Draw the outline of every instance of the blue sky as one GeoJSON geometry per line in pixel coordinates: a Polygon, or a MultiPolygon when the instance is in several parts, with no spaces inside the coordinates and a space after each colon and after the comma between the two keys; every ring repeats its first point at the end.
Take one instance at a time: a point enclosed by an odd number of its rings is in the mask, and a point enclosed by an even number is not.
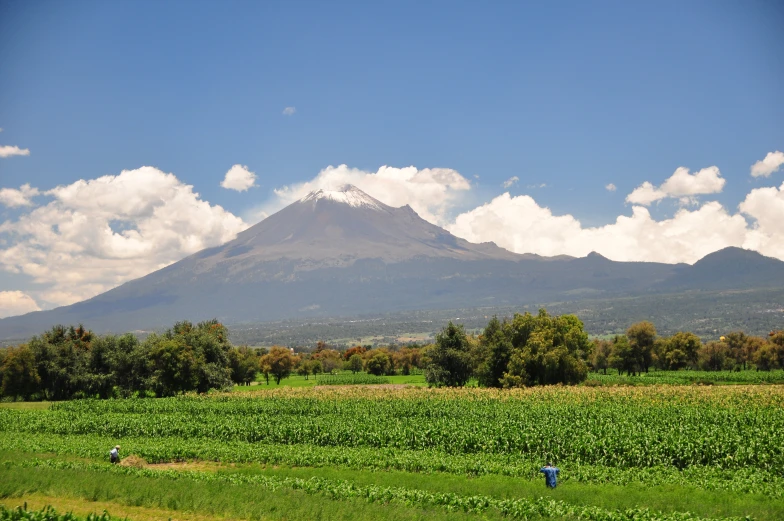
{"type": "MultiPolygon", "coordinates": [[[[642,205],[655,223],[670,220],[679,212],[697,212],[714,201],[734,224],[745,218],[746,231],[691,249],[680,244],[673,256],[651,260],[694,262],[696,256],[733,243],[776,256],[784,256],[774,245],[781,229],[764,228],[764,237],[751,237],[758,220],[774,222],[779,214],[760,214],[781,198],[782,173],[774,156],[767,175],[750,176],[751,165],[784,148],[784,5],[776,1],[600,2],[121,2],[1,2],[0,7],[0,146],[15,146],[30,153],[0,158],[0,188],[18,190],[26,183],[39,192],[27,205],[0,205],[0,238],[8,251],[1,257],[0,291],[22,291],[44,308],[96,293],[137,274],[123,268],[95,281],[74,275],[79,284],[93,289],[55,298],[45,293],[56,286],[51,256],[9,251],[19,245],[40,250],[48,247],[21,220],[42,220],[32,212],[54,203],[61,216],[73,216],[75,207],[49,190],[149,166],[173,175],[213,209],[218,205],[248,225],[288,201],[272,190],[289,187],[292,195],[317,185],[319,171],[342,164],[372,175],[382,166],[451,169],[471,185],[446,187],[440,206],[418,200],[420,213],[470,240],[494,240],[511,249],[556,253],[515,226],[514,221],[542,219],[544,229],[600,229],[636,212],[627,196],[647,181],[657,188],[681,166],[695,172],[715,165],[712,188],[675,193],[642,205]],[[236,163],[255,173],[255,186],[240,192],[220,187],[225,173],[236,163]],[[493,234],[483,218],[489,212],[507,223],[493,234]],[[777,189],[760,193],[740,214],[739,207],[754,189],[777,189]],[[501,183],[516,176],[519,180],[505,189],[501,183]],[[507,191],[510,201],[493,201],[507,191]]],[[[562,253],[581,254],[593,240],[597,250],[619,260],[647,260],[602,244],[618,233],[636,233],[610,228],[584,235],[578,252],[561,245],[562,253]]],[[[141,227],[134,217],[106,217],[115,233],[141,227]]],[[[145,268],[152,269],[190,253],[194,243],[174,249],[145,268]]],[[[204,244],[226,239],[238,225],[221,213],[223,231],[204,238],[204,244]]],[[[403,189],[388,202],[404,204],[409,191],[403,189]]],[[[114,260],[133,262],[127,251],[114,260]]]]}

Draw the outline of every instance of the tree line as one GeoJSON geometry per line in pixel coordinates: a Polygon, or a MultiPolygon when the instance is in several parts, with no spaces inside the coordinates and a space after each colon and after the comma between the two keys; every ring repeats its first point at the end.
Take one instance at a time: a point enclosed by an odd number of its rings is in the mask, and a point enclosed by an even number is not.
{"type": "Polygon", "coordinates": [[[96,335],[82,326],[74,327],[56,326],[39,336],[33,337],[27,344],[0,350],[0,390],[4,397],[20,397],[24,399],[60,400],[88,397],[169,396],[188,391],[206,392],[211,389],[227,389],[234,384],[249,383],[257,374],[260,352],[246,347],[235,347],[230,344],[226,327],[215,319],[194,325],[187,321],[179,322],[161,334],[151,334],[141,343],[134,334],[117,335],[96,335]]]}
{"type": "Polygon", "coordinates": [[[82,326],[57,326],[21,345],[0,350],[0,392],[4,398],[55,400],[89,397],[170,396],[190,391],[201,392],[250,384],[260,375],[268,385],[295,374],[308,377],[340,370],[381,375],[423,373],[429,386],[463,386],[473,377],[480,386],[505,388],[554,384],[578,384],[586,379],[589,372],[613,369],[633,376],[651,369],[758,370],[784,369],[784,330],[771,332],[766,338],[737,331],[705,344],[694,334],[682,331],[668,337],[659,337],[652,322],[636,322],[625,333],[609,339],[589,338],[579,317],[568,314],[555,316],[542,309],[535,315],[528,312],[500,320],[494,316],[479,335],[467,334],[463,326],[449,322],[437,335],[432,344],[399,348],[356,345],[340,351],[320,341],[311,353],[294,353],[294,349],[277,346],[267,349],[231,345],[226,327],[216,320],[193,324],[183,320],[161,334],[152,334],[142,341],[133,335],[96,335],[82,326]]]}
{"type": "Polygon", "coordinates": [[[668,337],[657,337],[655,326],[650,322],[644,321],[631,326],[624,335],[617,335],[610,340],[594,340],[592,348],[592,366],[598,371],[606,372],[610,368],[615,369],[621,374],[626,373],[630,375],[648,371],[652,368],[663,370],[698,369],[710,371],[755,369],[765,371],[776,369],[784,369],[784,330],[773,331],[766,337],[748,335],[741,331],[730,332],[718,340],[703,344],[699,337],[689,332],[678,332],[668,337]]]}

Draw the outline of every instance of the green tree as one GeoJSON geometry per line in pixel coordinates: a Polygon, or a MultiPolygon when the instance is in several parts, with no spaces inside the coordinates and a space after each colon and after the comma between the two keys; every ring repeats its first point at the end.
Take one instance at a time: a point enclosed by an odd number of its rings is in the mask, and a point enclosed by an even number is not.
{"type": "Polygon", "coordinates": [[[656,329],[652,323],[648,321],[643,321],[634,324],[628,328],[626,335],[629,340],[633,355],[636,359],[636,365],[647,373],[652,361],[652,356],[656,338],[656,329]]]}
{"type": "Polygon", "coordinates": [[[755,352],[753,360],[757,370],[768,371],[780,367],[780,362],[775,344],[771,343],[767,343],[755,352]]]}
{"type": "Polygon", "coordinates": [[[679,369],[683,367],[689,366],[696,368],[699,361],[699,355],[702,343],[698,336],[689,332],[678,332],[667,340],[665,359],[668,369],[679,369]]]}
{"type": "Polygon", "coordinates": [[[390,357],[386,352],[379,350],[372,350],[368,352],[368,357],[364,364],[365,371],[370,374],[380,376],[385,374],[389,374],[392,370],[393,365],[390,357]]]}
{"type": "Polygon", "coordinates": [[[144,341],[149,347],[148,354],[152,370],[148,387],[159,397],[171,396],[193,390],[198,385],[200,362],[192,346],[187,345],[182,338],[169,338],[151,335],[144,341]]]}
{"type": "Polygon", "coordinates": [[[346,363],[346,368],[352,371],[352,373],[357,373],[363,369],[363,364],[362,357],[358,354],[355,353],[350,357],[346,363]]]}
{"type": "Polygon", "coordinates": [[[612,352],[612,342],[605,340],[595,339],[593,343],[592,358],[591,360],[594,370],[599,371],[603,371],[604,374],[607,374],[607,370],[610,366],[609,362],[612,352]]]}
{"type": "Polygon", "coordinates": [[[610,367],[618,370],[619,375],[626,371],[630,375],[634,375],[639,370],[638,361],[628,339],[625,335],[616,335],[612,341],[611,355],[608,360],[610,367]]]}
{"type": "Polygon", "coordinates": [[[310,361],[310,370],[314,377],[318,374],[322,373],[324,372],[322,362],[321,360],[316,359],[310,361]]]}
{"type": "Polygon", "coordinates": [[[471,374],[471,363],[469,353],[470,346],[463,325],[454,325],[451,321],[436,336],[434,348],[428,352],[429,360],[425,373],[426,382],[432,386],[462,387],[466,384],[471,374]]]}
{"type": "Polygon", "coordinates": [[[28,346],[21,346],[17,348],[8,348],[5,355],[2,365],[2,385],[0,389],[2,395],[8,397],[15,398],[20,397],[25,400],[29,400],[32,395],[39,392],[41,380],[37,372],[35,356],[28,346]]]}
{"type": "Polygon", "coordinates": [[[730,368],[734,362],[730,354],[730,350],[725,342],[712,341],[703,346],[699,353],[699,365],[702,370],[719,371],[730,368]]]}
{"type": "Polygon", "coordinates": [[[238,348],[233,348],[229,350],[228,356],[232,382],[238,385],[249,385],[255,379],[259,369],[259,357],[257,351],[246,346],[242,346],[238,348]]]}
{"type": "Polygon", "coordinates": [[[502,323],[498,320],[497,316],[493,316],[485,328],[479,343],[478,354],[475,364],[477,377],[480,385],[487,387],[501,387],[504,374],[507,370],[513,346],[511,340],[502,323]]]}
{"type": "Polygon", "coordinates": [[[545,309],[540,309],[536,317],[527,312],[523,315],[515,314],[510,325],[509,333],[512,344],[512,350],[507,369],[501,381],[504,387],[511,387],[555,384],[559,383],[574,384],[586,379],[588,370],[585,359],[590,351],[590,344],[581,321],[573,315],[550,316],[545,309]]]}
{"type": "Polygon", "coordinates": [[[734,360],[736,365],[742,367],[745,371],[748,360],[748,352],[745,348],[749,338],[743,331],[733,331],[725,335],[724,340],[728,347],[729,351],[729,356],[734,360]]]}
{"type": "Polygon", "coordinates": [[[262,368],[266,364],[269,368],[269,372],[273,377],[278,385],[283,378],[289,377],[298,360],[287,348],[277,346],[273,346],[270,350],[270,352],[262,357],[262,368]]]}

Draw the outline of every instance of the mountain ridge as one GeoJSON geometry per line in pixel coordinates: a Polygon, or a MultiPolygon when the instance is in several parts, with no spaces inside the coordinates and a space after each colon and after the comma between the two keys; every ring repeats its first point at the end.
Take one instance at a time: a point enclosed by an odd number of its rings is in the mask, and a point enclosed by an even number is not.
{"type": "Polygon", "coordinates": [[[644,262],[615,262],[595,252],[581,258],[512,253],[492,243],[475,244],[457,237],[419,217],[411,207],[392,208],[350,185],[334,190],[317,190],[242,232],[233,241],[197,252],[175,263],[79,303],[0,320],[0,338],[19,338],[40,332],[57,323],[84,323],[98,332],[161,328],[181,319],[200,320],[216,317],[228,323],[274,320],[312,316],[348,316],[359,313],[497,305],[516,305],[572,299],[638,295],[660,292],[784,286],[784,262],[738,248],[714,252],[693,265],[644,262]]]}

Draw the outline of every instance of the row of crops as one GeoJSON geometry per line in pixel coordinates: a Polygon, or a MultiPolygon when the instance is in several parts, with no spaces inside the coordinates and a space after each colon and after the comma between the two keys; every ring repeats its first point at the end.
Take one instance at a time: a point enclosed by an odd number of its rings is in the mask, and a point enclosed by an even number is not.
{"type": "Polygon", "coordinates": [[[69,512],[65,513],[59,513],[53,507],[48,506],[40,510],[31,510],[25,505],[10,509],[0,504],[0,521],[111,521],[112,518],[105,511],[101,514],[89,514],[85,517],[79,517],[69,512]]]}
{"type": "MultiPolygon", "coordinates": [[[[590,521],[702,521],[702,517],[688,512],[663,513],[643,508],[612,510],[594,506],[582,506],[548,498],[512,498],[506,499],[481,495],[463,495],[446,492],[433,492],[415,488],[366,485],[344,480],[313,477],[308,479],[236,473],[213,473],[148,469],[100,465],[81,462],[32,459],[15,464],[31,469],[43,469],[85,472],[125,474],[130,476],[163,479],[217,482],[228,486],[249,484],[273,490],[284,488],[299,490],[312,495],[319,495],[333,500],[360,499],[373,503],[442,508],[452,512],[457,511],[480,514],[493,510],[513,519],[569,518],[590,521]]],[[[742,519],[727,517],[724,521],[739,521],[742,519]]],[[[9,463],[4,466],[9,469],[13,464],[9,463]]]]}
{"type": "Polygon", "coordinates": [[[736,387],[674,388],[548,389],[507,393],[479,390],[440,392],[426,389],[386,391],[337,390],[329,393],[297,388],[260,396],[188,397],[155,400],[75,401],[56,404],[51,410],[36,412],[0,410],[0,433],[98,436],[114,440],[160,438],[207,443],[256,443],[345,448],[365,448],[433,452],[449,455],[477,454],[528,459],[540,462],[550,459],[574,464],[614,467],[674,467],[708,466],[723,469],[740,469],[750,466],[773,473],[784,472],[784,392],[778,387],[736,387]]]}
{"type": "MultiPolygon", "coordinates": [[[[448,454],[436,451],[397,450],[360,447],[324,447],[302,444],[278,444],[231,442],[197,439],[184,440],[172,437],[156,438],[122,438],[123,453],[141,457],[150,463],[197,460],[296,466],[294,467],[336,467],[360,470],[395,470],[423,473],[439,472],[469,476],[500,475],[539,481],[541,461],[526,455],[509,456],[486,454],[448,454]]],[[[563,477],[572,482],[624,485],[634,484],[691,486],[703,489],[759,494],[773,498],[784,498],[784,476],[752,467],[730,470],[719,469],[709,466],[692,466],[682,470],[667,466],[613,468],[608,466],[561,462],[569,470],[563,477]]],[[[87,435],[69,435],[0,433],[0,451],[8,453],[49,453],[95,459],[106,459],[107,447],[115,445],[116,438],[87,435]]]]}
{"type": "Polygon", "coordinates": [[[327,374],[320,374],[316,376],[316,385],[330,385],[334,386],[341,385],[370,385],[389,384],[389,379],[385,377],[361,372],[353,373],[345,372],[347,373],[327,374]]]}
{"type": "Polygon", "coordinates": [[[723,469],[740,469],[750,466],[778,474],[784,473],[784,391],[779,387],[634,388],[589,389],[549,388],[508,393],[483,390],[445,391],[422,389],[386,390],[327,390],[288,389],[262,396],[185,397],[151,400],[70,401],[57,404],[50,410],[34,412],[0,409],[0,433],[24,438],[32,434],[97,436],[106,439],[165,439],[177,444],[203,446],[234,443],[295,445],[341,448],[363,448],[429,452],[453,456],[479,455],[520,458],[540,462],[549,459],[583,465],[614,467],[674,467],[708,466],[723,469]]]}
{"type": "Polygon", "coordinates": [[[713,371],[685,370],[665,371],[653,370],[647,373],[641,373],[635,376],[619,375],[615,370],[609,370],[607,374],[599,373],[590,373],[589,378],[589,384],[618,385],[655,385],[664,384],[668,385],[717,384],[784,384],[784,370],[762,371],[747,370],[743,371],[713,371]]]}

